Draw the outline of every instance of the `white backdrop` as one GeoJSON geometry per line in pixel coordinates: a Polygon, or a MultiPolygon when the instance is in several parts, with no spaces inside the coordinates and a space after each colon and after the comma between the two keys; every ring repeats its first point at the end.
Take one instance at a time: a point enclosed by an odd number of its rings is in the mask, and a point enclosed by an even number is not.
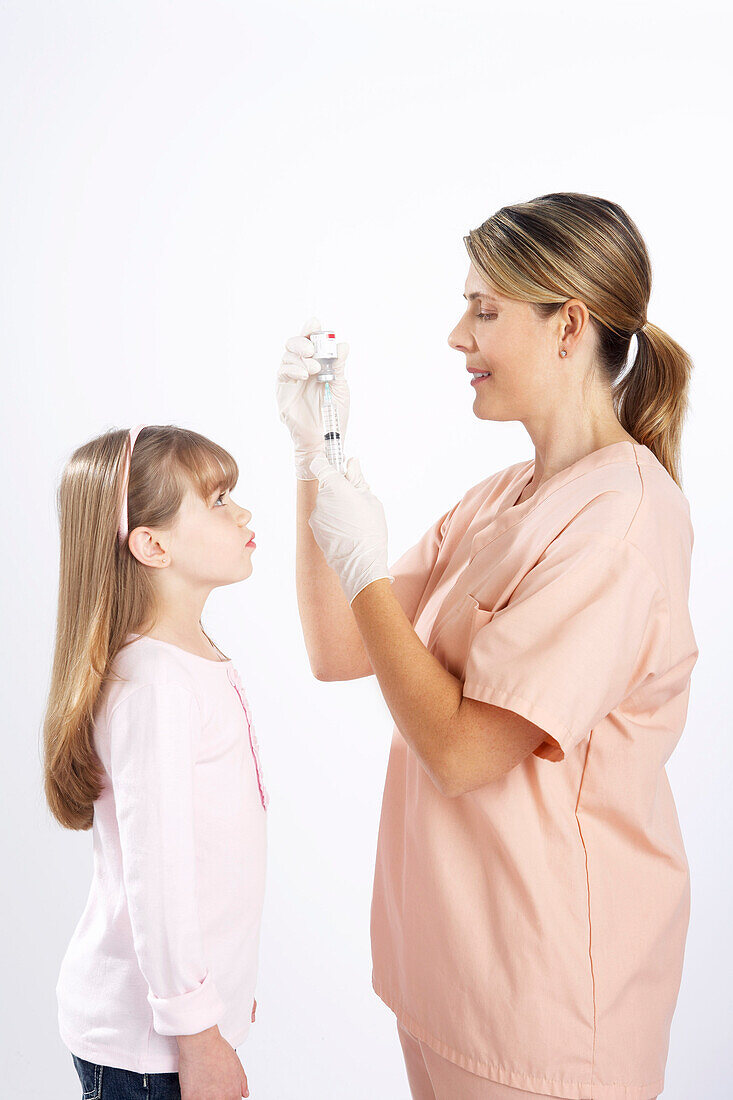
{"type": "Polygon", "coordinates": [[[730,721],[720,688],[729,681],[730,441],[729,263],[727,55],[723,5],[637,2],[606,5],[379,0],[366,3],[121,0],[4,0],[0,5],[0,134],[4,163],[0,192],[3,489],[3,827],[2,1093],[7,1097],[76,1100],[80,1087],[57,1031],[54,987],[61,958],[86,898],[91,872],[91,836],[62,831],[46,811],[42,796],[40,736],[54,632],[58,543],[54,491],[72,448],[111,426],[173,422],[205,433],[232,450],[241,467],[235,498],[252,511],[258,546],[250,580],[212,594],[203,622],[241,671],[252,705],[270,794],[268,874],[256,1023],[242,1053],[254,1099],[408,1097],[393,1017],[370,988],[369,912],[376,834],[392,720],[374,679],[328,685],[311,677],[297,613],[294,576],[295,489],[289,435],[276,416],[275,375],[284,342],[312,312],[348,342],[352,413],[346,446],[386,508],[392,562],[475,482],[534,452],[522,425],[477,421],[462,356],[449,349],[446,338],[462,311],[467,259],[461,236],[503,205],[555,190],[585,191],[619,201],[642,229],[655,269],[649,316],[691,352],[696,364],[683,456],[684,484],[696,533],[691,600],[699,651],[686,730],[668,766],[692,873],[692,913],[680,996],[672,1030],[664,1100],[730,1096],[730,721]]]}

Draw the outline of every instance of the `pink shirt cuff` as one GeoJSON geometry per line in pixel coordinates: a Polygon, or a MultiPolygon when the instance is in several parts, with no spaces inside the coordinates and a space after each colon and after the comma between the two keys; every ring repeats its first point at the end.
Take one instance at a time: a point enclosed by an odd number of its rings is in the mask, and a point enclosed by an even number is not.
{"type": "Polygon", "coordinates": [[[153,1011],[153,1025],[156,1032],[162,1035],[182,1035],[195,1034],[213,1026],[223,1017],[225,1006],[208,972],[201,984],[191,991],[167,998],[161,998],[149,991],[147,997],[153,1011]]]}

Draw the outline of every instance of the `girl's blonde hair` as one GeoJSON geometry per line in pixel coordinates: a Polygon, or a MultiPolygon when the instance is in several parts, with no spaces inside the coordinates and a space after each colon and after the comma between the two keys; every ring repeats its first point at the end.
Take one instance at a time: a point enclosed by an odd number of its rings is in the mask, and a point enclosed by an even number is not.
{"type": "MultiPolygon", "coordinates": [[[[59,594],[54,658],[44,726],[44,791],[51,813],[65,828],[90,829],[93,818],[93,804],[103,786],[103,769],[95,751],[92,736],[95,707],[104,679],[111,674],[111,665],[129,633],[139,633],[142,626],[151,626],[155,615],[154,589],[147,570],[118,538],[125,459],[129,451],[129,431],[111,430],[76,449],[64,468],[58,492],[60,535],[59,594]]],[[[142,525],[160,529],[172,525],[189,486],[206,501],[216,489],[232,489],[238,480],[238,465],[228,452],[205,437],[187,429],[168,425],[143,427],[135,443],[129,470],[128,507],[129,532],[142,525]]]]}
{"type": "Polygon", "coordinates": [[[542,318],[550,318],[570,297],[582,300],[588,309],[597,338],[597,361],[612,390],[614,409],[623,428],[641,444],[648,446],[681,488],[679,465],[681,434],[687,407],[692,360],[680,345],[646,318],[652,278],[649,256],[637,226],[619,205],[598,197],[576,193],[553,193],[500,209],[463,239],[472,262],[478,272],[508,298],[530,302],[542,318]],[[629,370],[623,375],[632,335],[637,335],[637,353],[629,370]]]}

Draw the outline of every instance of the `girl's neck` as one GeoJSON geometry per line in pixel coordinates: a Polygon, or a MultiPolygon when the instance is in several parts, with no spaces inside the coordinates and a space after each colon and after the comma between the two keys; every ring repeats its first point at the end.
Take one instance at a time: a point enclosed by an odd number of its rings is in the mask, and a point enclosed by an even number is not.
{"type": "Polygon", "coordinates": [[[138,632],[151,638],[172,644],[199,656],[211,659],[227,659],[208,637],[199,623],[193,628],[165,620],[158,620],[148,629],[143,628],[138,632]]]}

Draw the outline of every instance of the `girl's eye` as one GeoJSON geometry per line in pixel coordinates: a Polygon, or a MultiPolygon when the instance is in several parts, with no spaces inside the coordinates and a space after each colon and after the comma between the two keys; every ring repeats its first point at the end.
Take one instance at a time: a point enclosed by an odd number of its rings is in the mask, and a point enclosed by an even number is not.
{"type": "Polygon", "coordinates": [[[480,318],[485,320],[486,319],[495,318],[497,315],[494,313],[482,313],[480,312],[476,315],[480,318]]]}
{"type": "Polygon", "coordinates": [[[224,490],[219,496],[216,501],[215,503],[223,502],[223,498],[226,494],[227,490],[224,490]]]}

